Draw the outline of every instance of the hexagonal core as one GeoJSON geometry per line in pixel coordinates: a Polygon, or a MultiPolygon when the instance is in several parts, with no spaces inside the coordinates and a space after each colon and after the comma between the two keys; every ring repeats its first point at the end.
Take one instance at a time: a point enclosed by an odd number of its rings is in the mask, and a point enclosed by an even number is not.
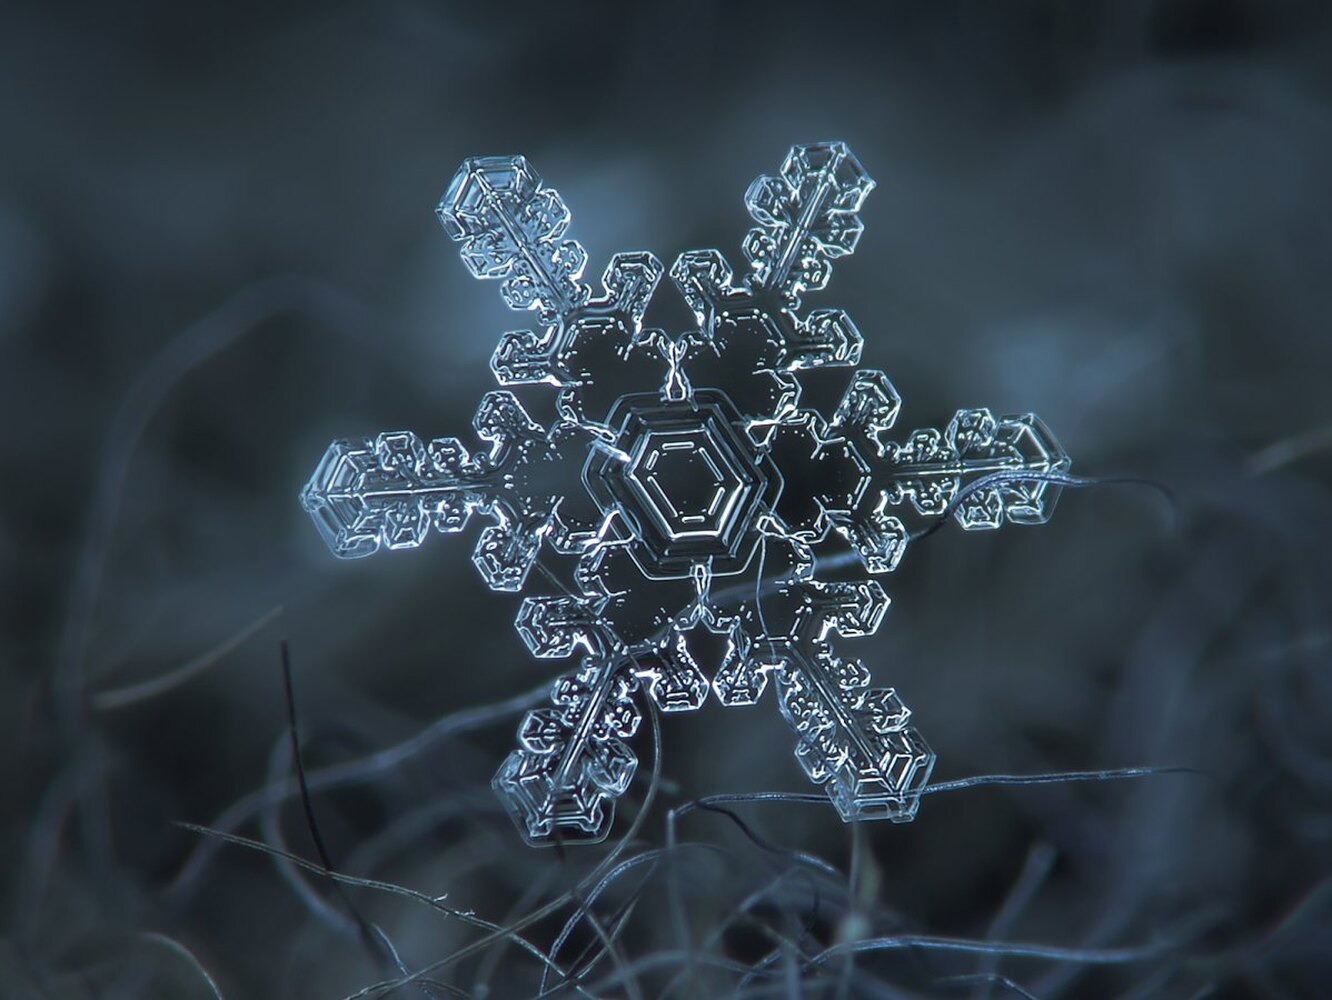
{"type": "Polygon", "coordinates": [[[671,539],[720,536],[752,484],[752,476],[746,476],[743,467],[736,469],[733,459],[705,428],[688,431],[647,432],[639,439],[625,477],[629,486],[642,502],[645,509],[671,539]]]}
{"type": "Polygon", "coordinates": [[[593,450],[583,472],[584,483],[603,513],[618,512],[616,531],[631,541],[630,552],[645,576],[669,580],[687,576],[695,562],[710,561],[715,576],[742,571],[759,539],[751,524],[761,505],[774,503],[781,487],[780,476],[737,427],[742,419],[724,393],[700,389],[691,402],[662,401],[655,393],[622,397],[607,422],[619,427],[614,450],[593,450]]]}

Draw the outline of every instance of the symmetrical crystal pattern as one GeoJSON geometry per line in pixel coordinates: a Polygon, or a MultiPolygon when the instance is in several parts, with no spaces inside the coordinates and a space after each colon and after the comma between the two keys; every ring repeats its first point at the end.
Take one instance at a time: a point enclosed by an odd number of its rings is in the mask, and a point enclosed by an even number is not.
{"type": "Polygon", "coordinates": [[[522,156],[469,159],[460,167],[438,207],[439,218],[475,277],[498,280],[508,306],[532,314],[533,328],[503,334],[491,364],[501,389],[484,394],[473,424],[480,446],[403,431],[333,442],[302,493],[301,501],[334,553],[347,558],[420,545],[432,531],[460,533],[474,513],[488,521],[478,534],[472,561],[492,590],[525,592],[515,624],[533,656],[579,660],[552,688],[551,707],[529,712],[493,784],[531,844],[602,839],[638,763],[628,742],[641,724],[641,693],[665,713],[698,709],[712,693],[725,706],[752,705],[772,682],[781,713],[796,733],[795,758],[812,781],[823,785],[843,819],[912,819],[935,758],[894,689],[874,687],[864,663],[838,655],[834,639],[874,633],[890,601],[875,577],[895,569],[910,539],[909,526],[950,514],[966,530],[1045,522],[1059,494],[1047,473],[1068,469],[1069,459],[1033,414],[998,416],[983,408],[959,410],[943,430],[926,427],[892,439],[901,400],[883,372],[859,369],[862,334],[842,309],[802,309],[802,298],[825,287],[834,262],[854,251],[863,227],[858,213],[874,183],[843,142],[824,142],[793,147],[777,175],[758,178],[745,196],[754,224],[742,243],[749,269],[739,277],[719,250],[691,250],[677,257],[669,276],[695,316],[695,327],[677,335],[643,325],[664,268],[650,252],[614,255],[595,290],[583,280],[586,252],[565,235],[570,212],[522,156]],[[831,415],[802,405],[802,371],[845,368],[847,388],[831,415]],[[509,388],[545,384],[553,390],[551,419],[535,421],[509,388]],[[859,568],[856,580],[819,580],[824,556],[859,568]]]}

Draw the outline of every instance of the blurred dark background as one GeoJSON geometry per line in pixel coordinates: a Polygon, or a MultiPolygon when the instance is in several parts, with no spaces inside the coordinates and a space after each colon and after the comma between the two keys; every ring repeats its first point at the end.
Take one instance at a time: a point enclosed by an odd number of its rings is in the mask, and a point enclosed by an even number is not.
{"type": "MultiPolygon", "coordinates": [[[[880,184],[865,208],[866,235],[816,304],[846,306],[866,335],[865,364],[887,370],[904,398],[902,428],[940,424],[961,404],[1041,413],[1086,475],[1148,477],[1176,498],[1121,484],[1067,492],[1049,526],[976,536],[946,529],[913,548],[887,586],[894,600],[881,633],[855,650],[904,696],[940,757],[937,778],[1150,765],[1201,770],[1128,782],[957,791],[928,799],[911,826],[844,828],[831,808],[778,803],[737,808],[759,843],[723,815],[694,813],[679,838],[708,846],[618,880],[594,908],[619,947],[588,974],[596,996],[658,996],[699,997],[731,995],[745,967],[786,946],[778,983],[759,976],[746,996],[817,996],[1327,996],[1332,968],[1332,568],[1332,10],[1320,2],[1153,0],[1095,3],[454,5],[394,0],[378,4],[7,4],[0,16],[0,560],[3,632],[0,842],[8,922],[0,942],[0,997],[209,997],[189,949],[227,997],[341,997],[394,974],[349,923],[347,900],[386,932],[411,970],[449,955],[482,933],[413,901],[297,874],[244,846],[211,847],[175,821],[211,824],[314,858],[300,801],[224,818],[228,805],[290,771],[278,640],[288,637],[307,768],[320,769],[396,744],[456,711],[508,699],[564,669],[529,657],[510,625],[517,600],[488,593],[469,563],[470,535],[349,565],[334,562],[295,500],[328,439],[408,426],[427,436],[465,432],[498,334],[525,323],[466,273],[431,210],[465,156],[522,151],[566,198],[596,274],[614,250],[722,246],[737,261],[746,185],[799,141],[845,138],[880,184]],[[804,967],[790,955],[898,933],[1091,948],[1079,957],[988,959],[912,948],[804,967]],[[824,857],[842,881],[791,858],[788,850],[824,857]]],[[[523,846],[486,787],[517,722],[514,710],[313,799],[328,854],[341,870],[402,885],[501,923],[573,887],[611,848],[534,852],[523,846]]],[[[705,793],[806,789],[771,694],[759,707],[664,719],[661,786],[630,853],[664,843],[666,809],[705,793]]],[[[490,946],[439,970],[434,995],[535,996],[541,967],[517,948],[490,946]]],[[[637,738],[646,765],[613,836],[620,837],[646,789],[651,733],[637,738]]],[[[585,920],[559,960],[603,947],[585,920]]],[[[523,933],[548,949],[569,906],[523,933]]]]}

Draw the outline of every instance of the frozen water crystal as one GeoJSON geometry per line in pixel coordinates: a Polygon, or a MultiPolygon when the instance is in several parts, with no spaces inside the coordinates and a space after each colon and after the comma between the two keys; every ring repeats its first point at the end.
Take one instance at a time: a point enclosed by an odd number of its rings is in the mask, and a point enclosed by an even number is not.
{"type": "Polygon", "coordinates": [[[777,174],[756,179],[744,199],[755,224],[742,243],[749,270],[740,277],[717,249],[683,252],[668,273],[696,319],[696,328],[677,335],[642,325],[664,268],[650,252],[615,254],[595,290],[582,279],[587,254],[565,235],[571,215],[521,155],[464,161],[437,209],[441,222],[475,277],[498,280],[508,306],[532,314],[533,328],[502,335],[491,363],[501,387],[546,384],[556,393],[550,427],[536,423],[508,388],[483,395],[473,424],[479,445],[400,432],[332,443],[300,497],[334,554],[348,558],[421,545],[431,532],[460,533],[474,513],[490,522],[479,532],[472,560],[490,589],[525,593],[516,627],[534,657],[580,659],[552,688],[552,707],[530,711],[493,783],[529,843],[602,839],[638,765],[628,741],[641,724],[641,694],[667,712],[698,709],[712,691],[724,706],[752,705],[774,686],[780,711],[796,734],[795,758],[812,781],[822,784],[843,819],[912,819],[935,759],[895,690],[873,687],[866,665],[837,655],[834,638],[872,634],[890,602],[877,580],[821,582],[816,557],[844,552],[869,578],[895,569],[911,539],[907,524],[951,514],[965,530],[1047,521],[1059,492],[1046,473],[1067,470],[1070,460],[1034,414],[996,416],[986,409],[961,409],[944,429],[920,429],[892,439],[902,400],[883,371],[858,370],[863,335],[840,309],[801,310],[802,295],[825,288],[835,261],[853,252],[863,229],[858,212],[874,183],[844,142],[794,146],[777,174]],[[848,369],[848,388],[831,416],[802,406],[800,371],[831,367],[848,369]]]}

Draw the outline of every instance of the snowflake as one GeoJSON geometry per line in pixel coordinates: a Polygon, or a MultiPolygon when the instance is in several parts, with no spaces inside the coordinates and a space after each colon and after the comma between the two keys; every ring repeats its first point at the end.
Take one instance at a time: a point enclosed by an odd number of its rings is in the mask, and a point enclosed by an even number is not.
{"type": "Polygon", "coordinates": [[[796,758],[811,780],[823,785],[843,819],[912,819],[935,759],[894,689],[873,687],[864,663],[837,655],[832,639],[875,633],[890,601],[875,577],[895,569],[911,537],[905,522],[953,517],[965,530],[1047,521],[1059,490],[1049,473],[1068,469],[1069,459],[1037,417],[961,409],[943,430],[928,428],[891,440],[901,400],[883,372],[859,369],[862,335],[844,310],[801,310],[802,295],[825,287],[834,260],[852,253],[864,228],[857,212],[874,183],[844,143],[794,146],[777,175],[758,178],[745,197],[755,224],[742,243],[750,270],[739,280],[719,250],[694,250],[679,255],[669,274],[696,319],[696,328],[676,337],[642,323],[664,268],[651,252],[617,253],[602,275],[600,295],[581,279],[587,256],[578,242],[562,239],[571,216],[522,156],[475,158],[462,164],[438,207],[439,218],[474,277],[499,280],[508,306],[533,313],[540,328],[503,334],[491,364],[500,386],[553,386],[554,416],[543,427],[507,388],[484,394],[473,423],[481,448],[401,431],[331,444],[300,500],[335,554],[347,558],[419,546],[431,532],[459,533],[475,513],[491,521],[479,534],[472,561],[491,590],[517,592],[539,577],[557,593],[524,597],[515,625],[535,657],[581,657],[578,668],[554,682],[550,707],[529,712],[493,784],[529,843],[602,839],[638,765],[628,740],[641,724],[640,689],[664,712],[695,710],[713,693],[724,706],[750,705],[773,684],[781,713],[796,733],[796,758]],[[832,416],[801,406],[801,373],[818,367],[854,370],[832,416]],[[859,567],[859,580],[820,580],[818,569],[859,567]]]}

